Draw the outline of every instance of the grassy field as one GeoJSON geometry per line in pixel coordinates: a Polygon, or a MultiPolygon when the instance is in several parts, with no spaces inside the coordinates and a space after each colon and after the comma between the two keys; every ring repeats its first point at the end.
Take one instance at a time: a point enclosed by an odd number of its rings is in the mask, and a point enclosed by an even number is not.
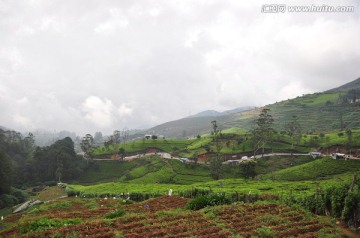
{"type": "MultiPolygon", "coordinates": [[[[189,184],[213,181],[212,180],[209,175],[210,173],[208,165],[202,164],[186,164],[179,161],[171,159],[169,160],[161,159],[155,156],[153,156],[146,158],[138,159],[131,161],[92,161],[93,165],[78,179],[75,181],[71,181],[71,183],[88,185],[106,182],[121,182],[141,184],[154,183],[177,184],[189,184]]],[[[257,174],[261,175],[308,162],[314,160],[309,156],[304,156],[288,157],[280,156],[278,157],[266,157],[257,160],[256,170],[257,174]]],[[[223,178],[237,178],[239,170],[238,166],[224,165],[223,170],[223,178]]]]}
{"type": "MultiPolygon", "coordinates": [[[[131,161],[94,161],[92,166],[78,179],[71,183],[86,184],[91,184],[107,182],[113,182],[142,183],[161,183],[188,184],[200,182],[211,181],[209,174],[209,169],[207,165],[197,164],[185,164],[177,160],[165,160],[155,156],[150,156],[152,157],[138,159],[131,161]]],[[[234,177],[236,175],[233,171],[230,176],[234,177]]]]}
{"type": "Polygon", "coordinates": [[[196,189],[210,190],[218,192],[238,193],[269,193],[284,194],[292,191],[302,193],[313,192],[318,185],[325,186],[332,183],[341,183],[344,181],[350,181],[353,173],[360,171],[360,161],[354,160],[347,161],[341,160],[334,160],[330,158],[313,159],[309,156],[299,156],[295,157],[273,157],[257,159],[256,170],[259,176],[255,179],[246,180],[238,178],[238,168],[235,166],[223,166],[223,180],[213,181],[209,175],[209,168],[205,165],[197,165],[185,164],[175,160],[165,160],[156,158],[148,159],[141,159],[131,162],[120,162],[112,161],[99,163],[99,165],[108,163],[114,167],[118,166],[123,175],[118,177],[109,183],[104,183],[87,186],[76,184],[69,185],[71,188],[82,193],[101,194],[111,193],[115,194],[120,193],[144,193],[165,194],[170,188],[173,189],[175,194],[180,194],[185,191],[196,189]],[[136,166],[129,170],[123,169],[126,167],[130,168],[132,166],[136,166]]]}
{"type": "Polygon", "coordinates": [[[285,181],[259,180],[229,179],[214,181],[195,183],[189,185],[169,184],[148,184],[143,183],[139,184],[119,182],[106,183],[95,185],[86,186],[82,185],[74,185],[76,184],[69,185],[72,189],[86,195],[89,194],[100,196],[102,194],[111,194],[132,193],[153,194],[166,195],[169,189],[173,189],[175,195],[181,195],[182,193],[196,189],[205,190],[210,190],[214,192],[222,192],[230,194],[238,193],[241,194],[249,194],[247,193],[257,194],[270,193],[280,195],[286,195],[290,193],[302,195],[309,193],[313,193],[319,185],[322,186],[327,186],[330,184],[339,184],[345,182],[350,183],[351,179],[351,173],[340,177],[331,179],[314,181],[310,180],[306,181],[285,181]]]}
{"type": "Polygon", "coordinates": [[[325,179],[338,174],[358,172],[360,171],[360,160],[347,160],[349,161],[341,160],[336,160],[326,157],[321,159],[317,159],[311,162],[290,168],[285,169],[265,175],[264,178],[271,178],[275,180],[292,181],[308,180],[312,180],[325,179]]]}
{"type": "Polygon", "coordinates": [[[92,153],[96,155],[109,154],[119,153],[118,152],[120,148],[124,148],[127,153],[128,152],[144,152],[144,149],[146,149],[150,147],[154,147],[166,152],[172,152],[178,150],[182,150],[193,143],[196,139],[188,140],[177,140],[155,139],[157,140],[149,139],[141,139],[143,140],[139,140],[125,143],[125,148],[122,143],[120,143],[115,145],[111,145],[107,147],[103,146],[98,147],[93,149],[92,153]]]}
{"type": "Polygon", "coordinates": [[[91,167],[84,172],[77,181],[72,181],[74,182],[84,184],[89,184],[100,183],[104,182],[115,181],[125,174],[130,170],[135,168],[140,165],[134,161],[127,162],[117,161],[94,161],[91,167]]]}

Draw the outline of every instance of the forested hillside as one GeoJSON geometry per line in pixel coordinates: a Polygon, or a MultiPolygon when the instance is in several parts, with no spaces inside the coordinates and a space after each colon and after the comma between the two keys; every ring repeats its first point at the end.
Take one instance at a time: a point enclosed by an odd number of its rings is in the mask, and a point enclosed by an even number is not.
{"type": "Polygon", "coordinates": [[[56,184],[56,181],[60,181],[74,179],[80,176],[87,164],[83,158],[76,155],[73,142],[69,137],[56,141],[53,145],[46,147],[35,147],[32,133],[24,137],[20,132],[0,130],[0,207],[8,205],[13,205],[24,200],[26,196],[22,193],[12,187],[24,188],[40,184],[56,184]]]}

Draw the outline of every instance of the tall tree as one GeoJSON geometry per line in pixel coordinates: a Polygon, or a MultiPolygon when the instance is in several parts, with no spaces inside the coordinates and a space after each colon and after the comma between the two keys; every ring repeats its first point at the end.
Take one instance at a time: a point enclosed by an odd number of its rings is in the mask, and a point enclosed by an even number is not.
{"type": "Polygon", "coordinates": [[[115,130],[113,133],[113,141],[114,145],[120,143],[121,141],[120,142],[121,132],[119,130],[115,130]]]}
{"type": "Polygon", "coordinates": [[[221,176],[222,164],[223,161],[220,154],[221,146],[219,139],[220,133],[221,132],[219,128],[218,127],[217,123],[215,120],[211,122],[212,126],[212,131],[213,139],[215,143],[216,149],[216,153],[215,157],[211,158],[210,163],[210,175],[213,179],[218,180],[219,180],[221,176]]]}
{"type": "Polygon", "coordinates": [[[301,126],[297,119],[297,116],[293,116],[292,118],[289,122],[285,124],[285,128],[284,128],[287,135],[289,135],[291,139],[291,148],[293,151],[294,147],[294,141],[299,142],[302,136],[301,127],[301,126]]]}
{"type": "Polygon", "coordinates": [[[352,132],[350,128],[348,128],[347,130],[346,128],[347,141],[346,146],[347,144],[347,149],[351,151],[350,152],[351,154],[352,144],[352,132]]]}
{"type": "Polygon", "coordinates": [[[10,158],[1,150],[0,151],[0,195],[2,194],[9,193],[11,189],[12,181],[12,175],[13,177],[12,170],[12,166],[10,158]]]}
{"type": "Polygon", "coordinates": [[[271,142],[271,141],[274,130],[272,127],[273,125],[274,119],[273,119],[271,114],[270,113],[270,109],[266,108],[262,109],[258,117],[255,122],[256,123],[256,127],[255,127],[253,132],[254,144],[254,152],[260,148],[262,149],[262,155],[264,154],[265,144],[271,142]]]}
{"type": "Polygon", "coordinates": [[[86,134],[82,139],[81,143],[80,144],[81,148],[85,154],[86,155],[90,157],[91,157],[91,153],[90,153],[92,146],[93,148],[94,140],[91,134],[86,134]]]}

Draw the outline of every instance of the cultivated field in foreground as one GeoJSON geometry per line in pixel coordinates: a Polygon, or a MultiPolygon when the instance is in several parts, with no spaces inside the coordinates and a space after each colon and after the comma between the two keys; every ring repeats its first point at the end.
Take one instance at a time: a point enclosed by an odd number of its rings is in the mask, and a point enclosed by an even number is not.
{"type": "Polygon", "coordinates": [[[40,205],[23,214],[19,214],[8,216],[3,224],[5,230],[0,232],[0,237],[87,237],[91,238],[134,237],[219,237],[347,237],[335,228],[335,224],[326,218],[316,216],[298,209],[273,203],[238,204],[209,207],[196,212],[184,209],[189,199],[165,196],[138,203],[121,205],[122,200],[108,199],[91,199],[67,198],[40,205]],[[118,211],[126,211],[121,213],[118,211]]]}

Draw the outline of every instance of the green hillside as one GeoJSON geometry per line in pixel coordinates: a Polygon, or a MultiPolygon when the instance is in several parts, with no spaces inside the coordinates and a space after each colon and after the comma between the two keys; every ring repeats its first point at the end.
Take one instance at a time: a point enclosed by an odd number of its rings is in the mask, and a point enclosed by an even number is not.
{"type": "Polygon", "coordinates": [[[278,171],[268,175],[264,176],[264,178],[276,180],[281,181],[293,181],[312,180],[327,179],[332,176],[346,173],[359,172],[360,170],[360,160],[336,160],[326,157],[321,159],[317,159],[311,162],[278,171]]]}
{"type": "MultiPolygon", "coordinates": [[[[305,133],[341,130],[348,128],[360,128],[360,85],[360,78],[335,89],[320,93],[310,94],[264,106],[270,109],[274,119],[275,130],[281,131],[286,123],[294,116],[297,116],[305,133]]],[[[186,118],[162,124],[150,129],[156,133],[161,134],[171,138],[183,138],[209,133],[210,129],[210,122],[215,119],[223,131],[240,129],[240,130],[247,131],[253,127],[254,120],[258,115],[261,108],[242,112],[219,116],[186,118]]]]}
{"type": "MultiPolygon", "coordinates": [[[[179,184],[188,185],[196,183],[207,182],[213,181],[209,175],[210,173],[209,166],[204,164],[185,164],[177,160],[173,160],[161,159],[156,156],[152,156],[146,158],[138,159],[131,161],[93,161],[91,167],[77,180],[71,183],[88,184],[97,184],[107,182],[123,182],[135,184],[179,184]]],[[[270,173],[283,169],[314,161],[311,156],[274,156],[257,159],[256,169],[256,173],[261,176],[270,173]]],[[[223,179],[235,178],[239,178],[239,166],[227,165],[223,167],[223,179]]]]}
{"type": "Polygon", "coordinates": [[[172,140],[160,139],[155,140],[151,139],[141,139],[143,140],[138,140],[130,142],[125,143],[125,148],[123,143],[115,144],[117,145],[103,146],[97,147],[93,149],[92,153],[96,155],[111,154],[118,153],[120,148],[124,148],[127,153],[145,153],[147,148],[157,148],[163,151],[168,152],[173,152],[173,151],[185,149],[188,145],[192,144],[195,140],[178,140],[170,139],[172,140]]]}
{"type": "MultiPolygon", "coordinates": [[[[176,184],[189,184],[201,182],[211,181],[208,166],[205,165],[185,164],[177,160],[167,160],[161,159],[156,156],[146,158],[138,159],[131,161],[94,161],[93,164],[77,181],[72,181],[81,184],[93,184],[105,182],[121,182],[141,184],[147,184],[156,183],[167,184],[171,183],[176,184]]],[[[236,173],[232,172],[227,176],[234,177],[236,173]]]]}

